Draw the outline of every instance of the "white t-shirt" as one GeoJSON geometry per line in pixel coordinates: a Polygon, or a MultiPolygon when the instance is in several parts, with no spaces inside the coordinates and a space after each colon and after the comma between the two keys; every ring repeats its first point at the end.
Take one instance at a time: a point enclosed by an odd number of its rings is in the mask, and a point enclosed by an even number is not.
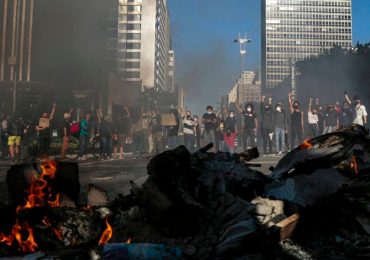
{"type": "Polygon", "coordinates": [[[354,121],[355,124],[364,125],[363,117],[367,116],[368,115],[366,109],[364,105],[357,105],[355,109],[356,111],[356,113],[354,121]]]}
{"type": "Polygon", "coordinates": [[[313,114],[310,110],[308,113],[308,123],[311,124],[317,124],[319,120],[317,114],[313,114]]]}

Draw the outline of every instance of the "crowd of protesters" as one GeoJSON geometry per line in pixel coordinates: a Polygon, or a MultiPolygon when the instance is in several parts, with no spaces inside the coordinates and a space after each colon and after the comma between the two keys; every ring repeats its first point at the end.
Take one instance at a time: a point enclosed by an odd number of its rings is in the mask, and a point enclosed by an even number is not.
{"type": "MultiPolygon", "coordinates": [[[[284,104],[280,102],[274,104],[272,97],[262,97],[257,111],[252,103],[236,105],[235,110],[225,109],[219,113],[215,112],[212,106],[207,106],[205,112],[201,118],[189,111],[182,114],[176,109],[172,109],[165,111],[166,117],[157,108],[144,110],[143,107],[134,118],[128,106],[122,106],[114,121],[110,115],[104,115],[101,109],[91,112],[85,112],[80,116],[75,116],[73,109],[67,112],[57,111],[63,115],[63,122],[58,130],[57,138],[60,144],[60,159],[65,159],[70,152],[69,148],[72,138],[78,141],[78,148],[76,152],[79,160],[86,160],[89,153],[88,147],[94,139],[99,143],[100,160],[124,159],[128,151],[135,159],[146,155],[157,154],[167,149],[172,149],[181,144],[185,145],[190,152],[194,152],[202,146],[210,143],[214,143],[213,152],[222,151],[233,153],[238,149],[245,150],[260,143],[264,154],[282,154],[293,149],[307,139],[335,131],[341,127],[354,123],[367,126],[367,112],[359,97],[355,96],[351,101],[346,92],[344,101],[322,105],[319,99],[309,99],[306,113],[298,100],[293,100],[292,94],[288,95],[288,109],[284,110],[284,104]]],[[[50,154],[51,141],[54,136],[52,128],[57,109],[54,102],[50,113],[46,112],[42,113],[36,123],[27,122],[21,117],[12,117],[4,114],[1,124],[1,151],[2,159],[20,160],[25,157],[27,135],[34,126],[36,134],[38,156],[42,157],[50,154]]]]}

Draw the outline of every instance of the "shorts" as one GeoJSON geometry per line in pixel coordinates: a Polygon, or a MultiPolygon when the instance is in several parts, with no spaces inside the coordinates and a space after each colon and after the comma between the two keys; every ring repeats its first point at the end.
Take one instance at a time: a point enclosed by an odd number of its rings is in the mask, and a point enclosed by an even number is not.
{"type": "Polygon", "coordinates": [[[8,139],[8,144],[9,146],[13,146],[14,145],[19,146],[21,141],[21,136],[9,136],[8,139]]]}
{"type": "Polygon", "coordinates": [[[128,136],[128,134],[118,134],[117,137],[117,143],[118,143],[120,147],[124,147],[126,143],[126,140],[128,136]]]}

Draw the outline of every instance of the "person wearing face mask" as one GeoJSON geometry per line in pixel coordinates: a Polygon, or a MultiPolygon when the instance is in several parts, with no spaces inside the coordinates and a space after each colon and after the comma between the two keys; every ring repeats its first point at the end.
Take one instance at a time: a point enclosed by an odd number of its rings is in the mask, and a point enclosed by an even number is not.
{"type": "Polygon", "coordinates": [[[187,111],[185,117],[183,117],[183,127],[184,143],[185,147],[191,152],[194,152],[195,136],[195,125],[194,120],[191,116],[191,112],[189,111],[187,111]]]}
{"type": "Polygon", "coordinates": [[[354,114],[352,109],[349,105],[347,101],[344,101],[343,104],[343,106],[340,112],[339,117],[339,123],[340,127],[345,127],[349,126],[353,123],[354,119],[354,114]]]}
{"type": "Polygon", "coordinates": [[[311,97],[309,102],[308,117],[308,136],[311,138],[313,138],[317,136],[319,132],[319,128],[318,124],[319,120],[317,113],[317,109],[316,108],[312,106],[312,99],[311,97]]]}
{"type": "Polygon", "coordinates": [[[329,133],[331,133],[337,130],[339,126],[339,119],[338,114],[335,109],[333,104],[328,104],[326,107],[325,117],[324,122],[324,134],[329,133]]]}
{"type": "Polygon", "coordinates": [[[39,155],[43,157],[48,157],[49,151],[50,146],[51,134],[50,124],[54,117],[56,106],[55,102],[52,105],[52,110],[50,114],[50,115],[47,113],[43,113],[40,118],[39,123],[36,127],[36,130],[38,134],[39,155]]]}
{"type": "Polygon", "coordinates": [[[224,124],[225,124],[222,113],[218,113],[217,118],[216,138],[216,150],[218,151],[222,151],[223,149],[223,140],[224,124]]]}
{"type": "Polygon", "coordinates": [[[224,142],[224,149],[222,149],[226,152],[233,153],[235,152],[235,141],[237,136],[236,125],[235,113],[231,110],[229,113],[229,114],[225,121],[224,128],[223,138],[224,142]]]}
{"type": "Polygon", "coordinates": [[[270,97],[268,101],[268,104],[264,104],[265,98],[265,96],[262,96],[260,104],[261,120],[261,131],[263,147],[263,151],[264,155],[267,155],[267,145],[269,149],[269,154],[272,154],[272,141],[274,130],[274,118],[272,106],[272,98],[270,97]]]}
{"type": "Polygon", "coordinates": [[[303,141],[304,121],[304,115],[302,110],[301,112],[300,104],[297,100],[293,102],[292,97],[292,93],[289,93],[288,97],[290,110],[291,114],[291,139],[290,145],[292,151],[295,147],[295,142],[297,138],[298,142],[298,145],[302,143],[303,141]]]}
{"type": "Polygon", "coordinates": [[[236,106],[238,110],[242,113],[243,117],[243,149],[244,151],[248,149],[248,138],[249,140],[250,147],[255,147],[256,143],[255,139],[257,134],[257,130],[258,122],[257,115],[254,111],[254,108],[252,103],[250,103],[246,104],[244,112],[236,102],[236,106]]]}
{"type": "Polygon", "coordinates": [[[216,138],[217,118],[216,114],[213,111],[213,107],[211,106],[207,106],[207,113],[204,114],[202,118],[202,122],[204,125],[203,140],[205,144],[214,143],[213,150],[215,152],[217,151],[216,144],[216,138]]]}
{"type": "MultiPolygon", "coordinates": [[[[367,124],[367,116],[368,116],[366,108],[362,103],[361,105],[361,100],[359,96],[353,96],[354,104],[355,115],[353,123],[358,124],[362,126],[366,126],[367,124]]],[[[349,104],[350,105],[352,104],[351,100],[348,97],[347,93],[345,91],[345,97],[347,101],[349,104]]]]}
{"type": "Polygon", "coordinates": [[[200,149],[201,134],[201,130],[199,122],[199,117],[196,115],[195,114],[193,118],[194,120],[194,127],[195,143],[195,148],[200,149]]]}
{"type": "Polygon", "coordinates": [[[285,150],[285,132],[287,128],[287,122],[286,115],[281,103],[278,103],[275,107],[274,115],[275,135],[275,139],[276,151],[277,155],[281,155],[285,150]]]}

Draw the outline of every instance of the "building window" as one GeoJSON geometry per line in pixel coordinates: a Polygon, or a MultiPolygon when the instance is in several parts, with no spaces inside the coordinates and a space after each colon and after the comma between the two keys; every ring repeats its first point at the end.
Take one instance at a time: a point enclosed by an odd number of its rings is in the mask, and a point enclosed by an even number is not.
{"type": "Polygon", "coordinates": [[[140,68],[140,62],[126,62],[125,65],[126,68],[140,68]]]}
{"type": "Polygon", "coordinates": [[[140,72],[138,71],[125,71],[123,75],[124,75],[125,78],[140,78],[140,72]]]}

